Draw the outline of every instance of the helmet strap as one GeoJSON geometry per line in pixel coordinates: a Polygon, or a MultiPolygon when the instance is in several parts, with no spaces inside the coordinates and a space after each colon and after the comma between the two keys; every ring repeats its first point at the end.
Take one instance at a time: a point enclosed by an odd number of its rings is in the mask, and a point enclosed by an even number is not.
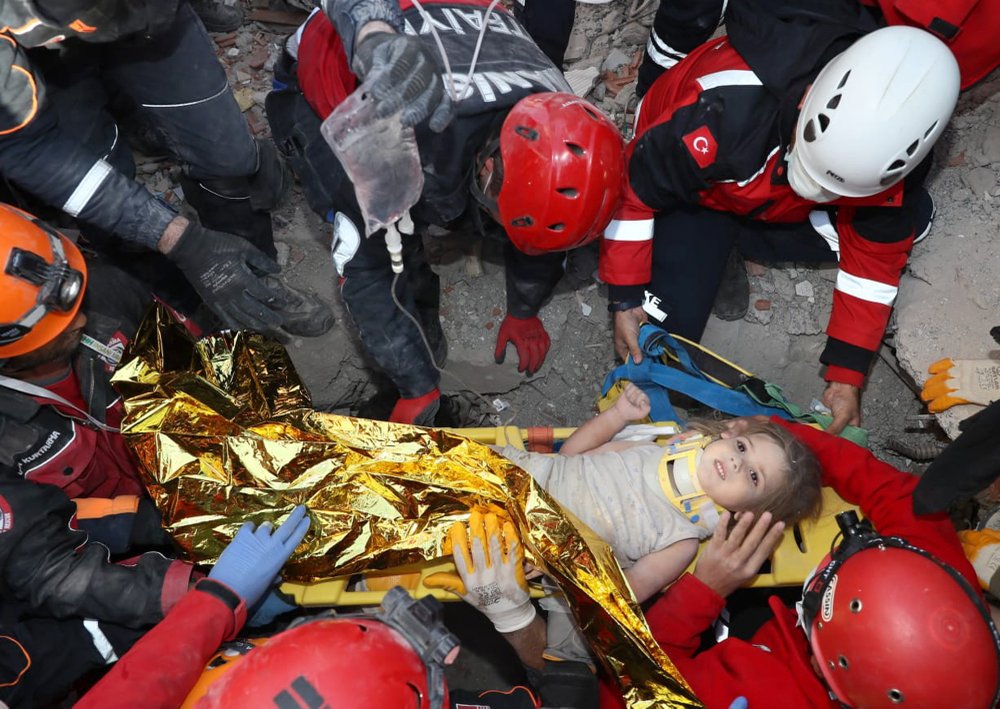
{"type": "Polygon", "coordinates": [[[428,704],[431,709],[443,709],[447,689],[444,668],[454,660],[459,648],[459,641],[444,625],[441,602],[429,595],[417,601],[400,586],[395,586],[385,593],[380,608],[374,611],[369,610],[343,614],[333,611],[297,620],[290,624],[289,628],[318,620],[331,618],[340,619],[356,618],[375,619],[387,625],[400,634],[424,663],[428,690],[428,704]]]}

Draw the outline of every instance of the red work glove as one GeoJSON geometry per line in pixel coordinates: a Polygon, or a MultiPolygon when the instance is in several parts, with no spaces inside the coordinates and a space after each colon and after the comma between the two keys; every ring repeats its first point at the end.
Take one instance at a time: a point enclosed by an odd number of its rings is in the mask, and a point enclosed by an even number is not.
{"type": "Polygon", "coordinates": [[[495,352],[495,361],[499,364],[504,362],[505,358],[506,347],[509,342],[514,344],[519,360],[518,372],[526,372],[529,377],[539,370],[543,363],[551,343],[550,338],[539,318],[535,316],[523,319],[507,314],[501,324],[498,334],[495,352]]]}

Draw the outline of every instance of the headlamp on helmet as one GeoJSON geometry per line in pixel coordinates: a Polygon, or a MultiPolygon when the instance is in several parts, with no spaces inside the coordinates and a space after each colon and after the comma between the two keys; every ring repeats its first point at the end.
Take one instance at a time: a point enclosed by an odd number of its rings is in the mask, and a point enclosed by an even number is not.
{"type": "Polygon", "coordinates": [[[72,323],[80,306],[86,283],[86,267],[81,253],[74,244],[39,220],[10,206],[0,204],[0,259],[3,299],[0,303],[0,358],[5,359],[37,350],[54,339],[72,323]]]}

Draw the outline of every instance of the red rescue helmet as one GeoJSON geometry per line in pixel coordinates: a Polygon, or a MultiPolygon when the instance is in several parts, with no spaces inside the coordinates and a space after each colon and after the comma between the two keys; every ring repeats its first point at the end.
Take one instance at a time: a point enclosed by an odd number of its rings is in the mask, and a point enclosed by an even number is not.
{"type": "Polygon", "coordinates": [[[343,709],[365,706],[417,709],[440,709],[448,706],[448,693],[442,666],[451,663],[458,651],[458,642],[442,625],[440,603],[430,597],[416,602],[398,586],[386,593],[381,612],[309,620],[276,635],[248,653],[235,665],[202,690],[201,696],[189,696],[184,706],[221,708],[259,706],[319,706],[343,709]]]}
{"type": "Polygon", "coordinates": [[[0,204],[0,263],[3,267],[0,282],[3,297],[0,303],[0,359],[6,359],[35,351],[52,341],[72,323],[80,307],[86,284],[87,269],[82,254],[74,243],[34,217],[9,205],[0,204]]]}
{"type": "Polygon", "coordinates": [[[520,100],[507,115],[500,132],[500,146],[504,175],[497,203],[501,223],[512,242],[522,252],[533,254],[577,248],[598,238],[610,221],[623,196],[625,173],[624,142],[615,124],[596,107],[577,96],[565,93],[538,93],[520,100]]]}
{"type": "Polygon", "coordinates": [[[808,583],[803,602],[803,621],[814,654],[827,684],[842,703],[862,709],[904,706],[926,708],[984,708],[995,706],[1000,688],[1000,637],[980,596],[959,573],[926,552],[898,538],[877,536],[867,523],[859,523],[853,515],[852,530],[845,529],[845,540],[828,562],[808,583]]]}

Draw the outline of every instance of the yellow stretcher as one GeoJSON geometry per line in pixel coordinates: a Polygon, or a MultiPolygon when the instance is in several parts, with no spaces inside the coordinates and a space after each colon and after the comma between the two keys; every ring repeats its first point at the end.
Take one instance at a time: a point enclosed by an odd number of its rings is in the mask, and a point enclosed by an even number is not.
{"type": "MultiPolygon", "coordinates": [[[[423,579],[436,572],[455,572],[451,559],[439,559],[385,571],[337,578],[310,583],[284,583],[281,590],[293,596],[299,605],[316,607],[337,606],[364,606],[380,604],[385,591],[395,585],[401,585],[418,598],[429,594],[443,601],[458,600],[456,596],[440,589],[424,587],[423,579]],[[364,590],[356,590],[362,577],[364,590]]],[[[809,574],[830,550],[833,541],[839,531],[835,518],[836,513],[856,508],[842,500],[832,489],[823,488],[822,516],[815,522],[797,524],[789,528],[764,569],[751,582],[750,587],[801,586],[809,574]]],[[[565,440],[576,429],[539,427],[523,429],[510,426],[504,427],[452,429],[452,432],[484,444],[507,445],[540,452],[551,452],[555,443],[565,440]]],[[[540,588],[532,588],[535,596],[543,595],[540,588]]]]}

